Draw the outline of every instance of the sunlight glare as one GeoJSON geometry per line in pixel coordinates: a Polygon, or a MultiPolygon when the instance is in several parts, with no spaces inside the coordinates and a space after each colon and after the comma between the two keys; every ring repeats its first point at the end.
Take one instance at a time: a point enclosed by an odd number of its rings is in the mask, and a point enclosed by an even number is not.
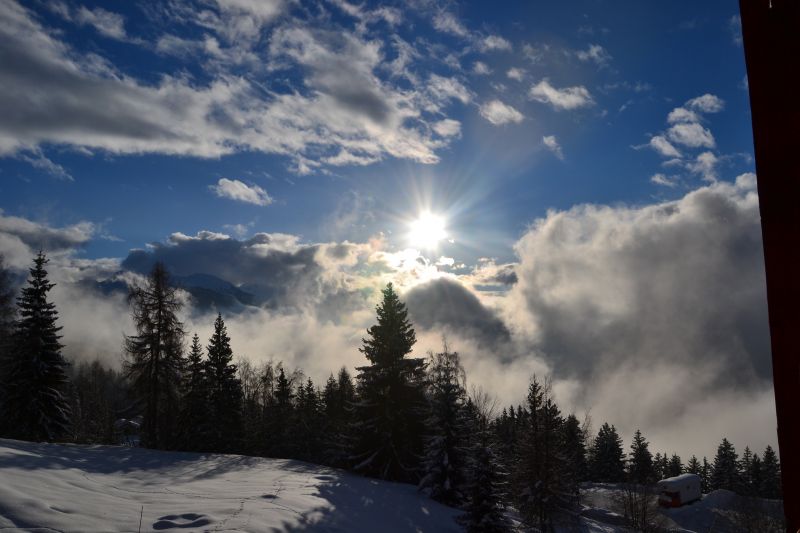
{"type": "Polygon", "coordinates": [[[420,214],[416,220],[412,221],[409,225],[409,229],[408,240],[411,245],[424,249],[432,249],[436,247],[440,241],[447,237],[445,221],[443,217],[427,212],[420,214]]]}

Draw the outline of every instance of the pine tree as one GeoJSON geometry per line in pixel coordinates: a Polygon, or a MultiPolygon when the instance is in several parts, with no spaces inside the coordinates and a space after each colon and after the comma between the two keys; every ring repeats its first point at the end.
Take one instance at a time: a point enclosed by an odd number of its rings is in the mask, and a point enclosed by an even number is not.
{"type": "Polygon", "coordinates": [[[466,495],[465,490],[468,448],[468,429],[465,417],[465,374],[457,352],[450,352],[445,341],[443,352],[431,354],[428,369],[429,397],[431,414],[428,420],[428,436],[425,446],[422,468],[423,477],[419,485],[419,489],[434,499],[450,506],[460,506],[464,502],[466,495]]]}
{"type": "Polygon", "coordinates": [[[711,476],[712,468],[708,461],[704,455],[700,472],[701,482],[701,491],[704,493],[708,493],[712,490],[711,487],[711,476]]]}
{"type": "Polygon", "coordinates": [[[292,383],[286,376],[284,369],[280,366],[278,376],[275,381],[274,401],[270,406],[267,417],[268,423],[268,435],[270,440],[269,449],[269,454],[274,457],[283,458],[293,458],[297,449],[297,440],[292,433],[294,425],[294,401],[295,395],[292,383]]]}
{"type": "Polygon", "coordinates": [[[692,455],[687,463],[685,471],[688,473],[694,474],[699,476],[701,473],[701,465],[699,461],[695,455],[692,455]]]}
{"type": "Polygon", "coordinates": [[[209,439],[210,427],[208,398],[209,390],[206,374],[206,363],[203,359],[203,350],[198,335],[194,333],[183,376],[183,398],[179,420],[179,440],[181,449],[191,451],[209,451],[209,439]]]}
{"type": "Polygon", "coordinates": [[[750,462],[749,470],[747,475],[748,483],[746,490],[746,495],[760,497],[763,484],[763,475],[761,459],[757,453],[754,453],[750,462]]]}
{"type": "Polygon", "coordinates": [[[30,276],[17,301],[19,319],[15,322],[9,352],[4,359],[2,375],[5,381],[3,389],[3,400],[0,404],[0,420],[4,421],[5,434],[13,438],[38,441],[53,441],[64,437],[69,430],[71,413],[70,404],[63,396],[68,386],[66,370],[68,365],[61,353],[62,346],[59,341],[61,328],[56,325],[58,313],[54,304],[48,300],[48,292],[56,285],[48,280],[45,266],[48,261],[43,252],[39,252],[30,271],[30,276]]]}
{"type": "Polygon", "coordinates": [[[625,477],[624,460],[624,454],[621,440],[614,426],[604,423],[594,441],[590,455],[590,473],[592,481],[616,483],[624,481],[625,477]]]}
{"type": "Polygon", "coordinates": [[[713,464],[710,483],[712,489],[726,489],[736,492],[740,490],[740,483],[738,467],[738,457],[732,444],[724,437],[718,448],[716,456],[713,464]]]}
{"type": "Polygon", "coordinates": [[[570,414],[564,421],[563,432],[564,437],[563,448],[567,464],[571,471],[570,475],[576,482],[588,481],[588,465],[586,455],[586,435],[578,419],[574,414],[570,414]]]}
{"type": "Polygon", "coordinates": [[[630,459],[628,472],[629,480],[633,483],[644,485],[653,483],[657,481],[651,452],[649,450],[649,445],[638,428],[634,435],[631,447],[630,459]]]}
{"type": "Polygon", "coordinates": [[[298,388],[296,425],[295,434],[299,447],[298,458],[306,461],[318,463],[322,461],[322,442],[323,436],[320,430],[323,424],[320,407],[320,398],[311,378],[308,378],[305,387],[301,384],[298,388]]]}
{"type": "Polygon", "coordinates": [[[408,319],[406,306],[400,300],[390,283],[384,290],[382,302],[377,308],[377,323],[368,329],[368,338],[364,339],[361,351],[371,364],[358,368],[358,400],[354,405],[354,417],[357,427],[352,428],[355,440],[351,456],[356,470],[375,477],[391,480],[411,482],[419,479],[418,467],[423,443],[425,400],[424,394],[425,364],[424,359],[407,357],[416,341],[415,331],[408,319]]]}
{"type": "Polygon", "coordinates": [[[12,286],[11,274],[5,265],[4,257],[0,253],[0,361],[8,346],[12,334],[14,321],[16,313],[14,305],[14,292],[12,286]]]}
{"type": "Polygon", "coordinates": [[[752,495],[752,482],[750,478],[751,472],[753,455],[748,445],[746,446],[738,463],[738,473],[742,494],[747,495],[752,495]]]}
{"type": "Polygon", "coordinates": [[[141,429],[140,442],[143,446],[158,449],[168,449],[176,444],[176,423],[179,407],[179,390],[182,366],[182,343],[184,335],[183,326],[176,316],[183,305],[176,295],[176,289],[170,285],[170,278],[163,264],[157,262],[143,287],[133,287],[130,291],[128,300],[132,307],[132,315],[137,334],[125,337],[125,348],[128,358],[125,364],[126,373],[132,381],[134,389],[140,401],[144,406],[144,415],[141,429]]]}
{"type": "Polygon", "coordinates": [[[673,477],[681,475],[683,472],[683,465],[681,459],[678,455],[673,453],[669,461],[667,468],[667,477],[673,477]]]}
{"type": "Polygon", "coordinates": [[[527,407],[529,416],[527,431],[520,441],[515,469],[514,483],[520,512],[527,525],[545,531],[553,530],[558,513],[575,505],[578,495],[577,481],[571,477],[572,471],[564,454],[563,420],[553,398],[549,380],[541,385],[534,376],[529,388],[527,407]]]}
{"type": "Polygon", "coordinates": [[[503,533],[510,530],[510,526],[505,516],[502,503],[503,497],[501,468],[493,447],[488,429],[478,430],[473,443],[469,457],[468,479],[466,488],[467,500],[465,507],[466,514],[459,517],[459,522],[463,525],[468,533],[503,533]]]}
{"type": "Polygon", "coordinates": [[[355,399],[355,388],[350,374],[345,367],[341,367],[337,377],[331,376],[326,384],[324,395],[324,400],[327,426],[324,438],[324,461],[331,466],[342,467],[347,466],[349,445],[351,439],[348,431],[352,406],[355,399]]]}
{"type": "Polygon", "coordinates": [[[761,462],[762,482],[761,493],[762,497],[772,499],[780,499],[782,496],[780,467],[777,455],[769,444],[765,450],[761,462]]]}
{"type": "Polygon", "coordinates": [[[231,452],[238,451],[242,444],[243,432],[242,407],[242,394],[241,383],[237,376],[236,366],[232,363],[233,355],[227,330],[220,313],[214,323],[214,331],[207,347],[206,378],[209,391],[209,427],[210,431],[209,440],[210,450],[218,452],[231,452]]]}

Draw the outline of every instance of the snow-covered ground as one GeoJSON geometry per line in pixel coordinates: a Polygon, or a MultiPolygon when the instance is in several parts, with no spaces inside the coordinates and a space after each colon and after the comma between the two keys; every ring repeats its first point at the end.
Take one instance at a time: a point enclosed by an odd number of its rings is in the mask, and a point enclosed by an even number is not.
{"type": "Polygon", "coordinates": [[[443,532],[460,530],[454,519],[460,511],[439,504],[418,493],[414,486],[366,479],[342,471],[296,461],[239,456],[162,452],[126,447],[40,444],[0,439],[0,530],[12,529],[70,532],[138,532],[141,517],[141,531],[236,531],[259,532],[286,531],[409,532],[443,532]]]}

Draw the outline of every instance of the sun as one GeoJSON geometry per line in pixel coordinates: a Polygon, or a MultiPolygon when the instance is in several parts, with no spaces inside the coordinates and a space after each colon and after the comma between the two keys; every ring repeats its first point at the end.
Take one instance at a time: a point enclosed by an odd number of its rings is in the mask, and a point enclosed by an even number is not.
{"type": "Polygon", "coordinates": [[[409,227],[408,240],[410,245],[416,247],[423,249],[431,249],[436,248],[439,242],[447,237],[446,226],[445,219],[441,216],[433,214],[429,212],[424,212],[419,215],[417,219],[410,222],[409,227]]]}

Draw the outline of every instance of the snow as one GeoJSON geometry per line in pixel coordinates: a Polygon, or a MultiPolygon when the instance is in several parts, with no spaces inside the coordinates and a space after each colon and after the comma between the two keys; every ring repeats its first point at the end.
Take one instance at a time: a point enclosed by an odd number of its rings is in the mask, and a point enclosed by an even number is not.
{"type": "Polygon", "coordinates": [[[0,529],[15,528],[38,531],[77,532],[138,532],[141,512],[141,531],[316,531],[391,532],[460,531],[454,519],[460,512],[431,500],[418,493],[415,486],[372,480],[338,470],[296,461],[229,455],[209,455],[148,450],[128,447],[43,444],[0,439],[0,529]]]}

